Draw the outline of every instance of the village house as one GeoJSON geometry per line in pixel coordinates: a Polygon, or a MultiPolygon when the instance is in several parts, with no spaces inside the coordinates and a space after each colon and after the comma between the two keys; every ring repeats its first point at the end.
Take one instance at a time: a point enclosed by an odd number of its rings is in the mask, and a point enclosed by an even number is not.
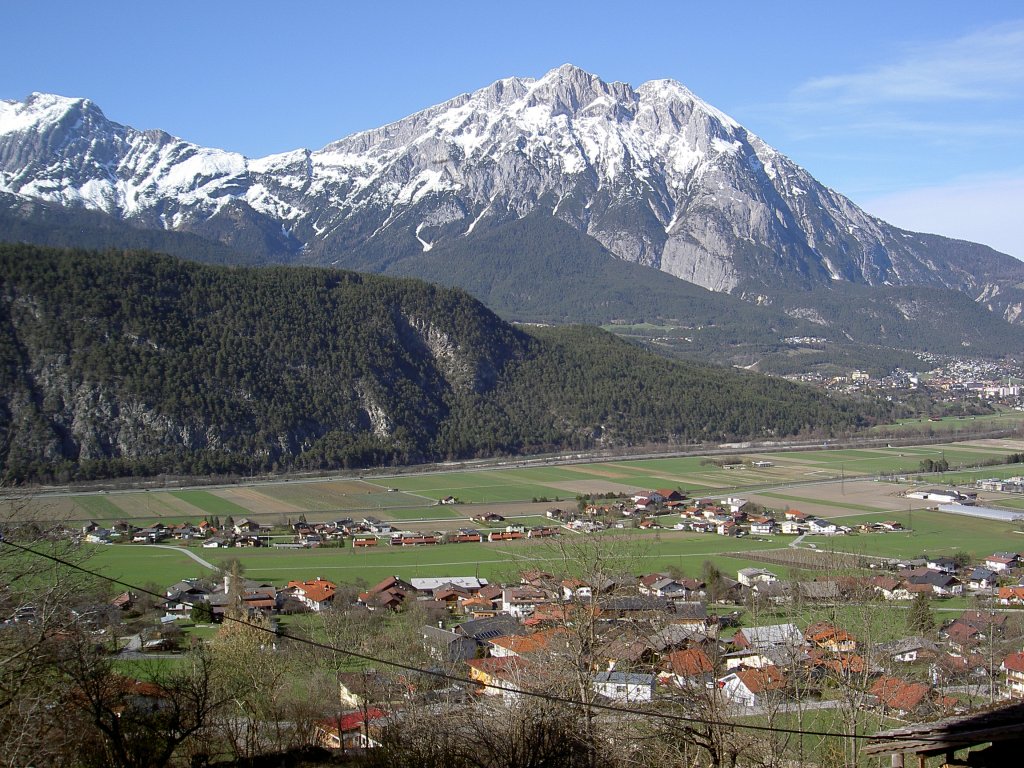
{"type": "Polygon", "coordinates": [[[728,497],[720,501],[721,506],[726,509],[729,513],[734,514],[742,512],[744,508],[748,505],[748,500],[746,499],[735,497],[728,497]]]}
{"type": "Polygon", "coordinates": [[[785,690],[787,683],[785,676],[779,668],[774,666],[767,666],[762,668],[739,668],[727,675],[718,679],[717,684],[722,695],[727,701],[746,707],[756,707],[762,705],[770,696],[780,694],[785,690]]]}
{"type": "Polygon", "coordinates": [[[466,662],[470,670],[469,679],[482,686],[482,693],[486,695],[501,695],[506,702],[514,701],[520,697],[531,674],[531,666],[528,661],[518,656],[508,656],[506,657],[491,657],[471,659],[466,662]]]}
{"type": "Polygon", "coordinates": [[[111,531],[108,529],[100,527],[94,527],[85,534],[85,539],[86,543],[95,544],[105,544],[110,543],[111,531]]]}
{"type": "Polygon", "coordinates": [[[878,649],[881,655],[897,663],[912,663],[924,660],[931,660],[937,657],[939,648],[935,643],[925,638],[914,636],[879,645],[878,649]]]}
{"type": "Polygon", "coordinates": [[[780,647],[796,648],[802,646],[804,642],[803,633],[793,624],[780,624],[757,627],[746,627],[737,631],[733,638],[733,644],[737,647],[743,649],[751,648],[760,650],[765,648],[780,647]]]}
{"type": "Polygon", "coordinates": [[[361,524],[364,530],[376,534],[392,533],[395,529],[388,523],[386,523],[375,517],[368,516],[363,519],[361,524]]]}
{"type": "Polygon", "coordinates": [[[765,517],[759,518],[750,518],[748,521],[750,533],[753,535],[773,535],[778,529],[778,525],[774,519],[765,517]]]}
{"type": "Polygon", "coordinates": [[[902,599],[898,593],[901,583],[898,579],[888,576],[877,576],[870,579],[869,583],[873,590],[882,596],[885,600],[891,600],[902,599]]]}
{"type": "Polygon", "coordinates": [[[999,669],[1005,673],[1004,690],[1007,697],[1015,699],[1024,699],[1024,652],[1015,652],[1004,658],[999,669]]]}
{"type": "Polygon", "coordinates": [[[1005,605],[1024,605],[1024,586],[1002,586],[998,588],[997,598],[1000,604],[1005,605]]]}
{"type": "Polygon", "coordinates": [[[699,624],[683,623],[670,623],[647,635],[645,639],[649,646],[658,654],[662,656],[675,650],[712,644],[712,639],[708,631],[699,624]]]}
{"type": "Polygon", "coordinates": [[[968,577],[967,584],[968,589],[975,591],[991,589],[998,585],[999,575],[997,571],[982,566],[978,566],[973,569],[968,577]]]}
{"type": "Polygon", "coordinates": [[[632,638],[627,635],[617,635],[609,633],[609,639],[599,645],[594,652],[595,667],[604,667],[608,669],[650,669],[654,662],[656,657],[656,651],[652,644],[644,638],[632,638]]]}
{"type": "Polygon", "coordinates": [[[258,534],[260,531],[260,524],[254,520],[250,520],[246,518],[243,518],[234,523],[233,531],[236,535],[240,535],[254,533],[258,534]]]}
{"type": "Polygon", "coordinates": [[[550,653],[564,652],[568,645],[569,639],[567,630],[563,627],[557,626],[552,628],[540,630],[529,634],[512,634],[490,638],[488,645],[488,654],[494,657],[517,656],[526,656],[543,652],[550,653]]]}
{"type": "Polygon", "coordinates": [[[885,711],[889,711],[901,716],[905,716],[922,709],[927,702],[931,689],[927,683],[911,683],[892,676],[880,676],[872,685],[868,692],[876,704],[885,711]]]}
{"type": "Polygon", "coordinates": [[[137,530],[132,534],[132,543],[155,543],[170,538],[171,532],[169,528],[161,523],[157,523],[152,526],[137,530]]]}
{"type": "Polygon", "coordinates": [[[614,701],[624,703],[647,702],[651,701],[653,697],[655,678],[652,674],[633,673],[612,671],[605,671],[595,675],[592,683],[594,691],[598,694],[614,701]]]}
{"type": "Polygon", "coordinates": [[[474,658],[476,654],[477,644],[472,638],[432,625],[424,625],[420,631],[425,649],[433,660],[444,663],[456,661],[463,661],[474,658]]]}
{"type": "Polygon", "coordinates": [[[839,527],[829,521],[818,518],[814,518],[807,522],[807,533],[814,535],[825,535],[829,536],[841,533],[839,527]]]}
{"type": "Polygon", "coordinates": [[[988,665],[983,655],[977,652],[962,652],[950,651],[939,655],[929,667],[929,673],[932,684],[937,686],[956,685],[980,682],[989,675],[988,665]]]}
{"type": "Polygon", "coordinates": [[[498,614],[492,617],[469,620],[455,626],[453,631],[471,639],[477,644],[478,651],[482,653],[484,649],[489,647],[490,640],[502,636],[517,634],[524,635],[528,633],[527,629],[517,621],[507,614],[498,614]]]}
{"type": "Polygon", "coordinates": [[[930,570],[937,571],[944,574],[955,574],[958,570],[956,562],[953,558],[945,556],[929,557],[926,563],[926,567],[930,570]]]}
{"type": "Polygon", "coordinates": [[[915,585],[928,588],[927,590],[941,597],[950,597],[962,594],[963,590],[963,585],[956,577],[937,570],[929,569],[922,573],[918,572],[908,575],[906,581],[908,585],[915,585]]]}
{"type": "Polygon", "coordinates": [[[576,579],[565,579],[560,583],[561,591],[561,596],[563,600],[571,602],[578,601],[585,601],[591,599],[593,595],[592,587],[586,582],[576,579]]]}
{"type": "Polygon", "coordinates": [[[739,527],[733,519],[728,518],[723,520],[716,520],[716,531],[718,535],[725,536],[736,536],[739,532],[739,527]]]}
{"type": "Polygon", "coordinates": [[[288,588],[294,597],[310,610],[314,612],[323,612],[333,601],[337,588],[335,584],[318,576],[316,579],[308,581],[289,581],[288,588]]]}
{"type": "Polygon", "coordinates": [[[1003,552],[998,552],[987,557],[984,562],[985,567],[998,573],[1004,572],[1019,566],[1019,553],[1003,552]]]}
{"type": "Polygon", "coordinates": [[[660,574],[651,574],[641,578],[638,588],[639,594],[650,595],[661,597],[687,599],[694,595],[693,580],[684,580],[691,582],[689,586],[676,579],[660,574]]]}
{"type": "Polygon", "coordinates": [[[703,650],[695,647],[672,652],[663,660],[659,679],[681,688],[704,688],[714,680],[714,664],[703,650]]]}
{"type": "Polygon", "coordinates": [[[379,729],[379,722],[388,716],[384,711],[376,707],[370,707],[366,709],[344,714],[336,718],[322,720],[316,724],[316,738],[318,743],[325,748],[346,751],[354,751],[377,747],[381,744],[373,738],[379,729]]]}
{"type": "Polygon", "coordinates": [[[756,583],[767,583],[776,582],[779,580],[776,574],[766,569],[752,567],[740,569],[737,573],[737,579],[743,586],[752,587],[756,583]]]}
{"type": "Polygon", "coordinates": [[[779,523],[779,532],[785,535],[799,535],[806,527],[804,522],[792,519],[787,519],[779,523]]]}
{"type": "Polygon", "coordinates": [[[522,585],[503,589],[501,608],[504,612],[516,619],[526,618],[532,614],[538,605],[552,601],[552,597],[548,591],[528,585],[522,585]]]}
{"type": "Polygon", "coordinates": [[[795,586],[798,594],[804,601],[820,603],[836,603],[843,598],[843,589],[838,581],[821,581],[797,582],[795,586]]]}
{"type": "Polygon", "coordinates": [[[396,576],[391,576],[378,583],[365,592],[359,594],[357,600],[369,610],[373,611],[379,609],[396,610],[402,606],[407,599],[418,594],[417,590],[409,583],[396,576]]]}
{"type": "Polygon", "coordinates": [[[850,653],[856,651],[858,646],[856,639],[846,631],[828,622],[816,622],[808,627],[805,633],[805,640],[814,647],[834,653],[850,653]]]}
{"type": "Polygon", "coordinates": [[[780,605],[784,605],[792,602],[794,589],[792,585],[788,583],[780,581],[773,581],[769,582],[757,581],[750,589],[751,598],[760,604],[780,605]]]}

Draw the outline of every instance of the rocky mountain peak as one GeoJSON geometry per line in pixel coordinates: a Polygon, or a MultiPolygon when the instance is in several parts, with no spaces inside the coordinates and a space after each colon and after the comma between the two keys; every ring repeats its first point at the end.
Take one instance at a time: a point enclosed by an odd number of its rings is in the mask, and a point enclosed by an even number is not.
{"type": "Polygon", "coordinates": [[[604,79],[567,63],[535,79],[509,77],[381,127],[351,135],[312,152],[302,149],[252,161],[234,153],[200,147],[156,131],[142,132],[113,123],[90,101],[35,93],[24,102],[0,102],[0,193],[102,210],[145,226],[189,231],[224,242],[252,244],[264,258],[290,260],[299,252],[306,261],[375,270],[502,224],[540,211],[569,224],[621,259],[650,266],[712,290],[762,297],[779,288],[825,286],[838,282],[955,287],[975,295],[994,296],[993,279],[1003,272],[1021,278],[1020,266],[1006,257],[986,256],[979,270],[965,268],[963,255],[948,241],[902,232],[870,216],[678,82],[664,78],[633,86],[604,79]]]}

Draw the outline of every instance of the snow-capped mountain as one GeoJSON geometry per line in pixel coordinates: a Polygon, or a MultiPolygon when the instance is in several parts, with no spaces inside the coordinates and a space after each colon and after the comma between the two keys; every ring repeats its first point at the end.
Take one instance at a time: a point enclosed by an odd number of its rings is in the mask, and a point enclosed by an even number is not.
{"type": "MultiPolygon", "coordinates": [[[[91,101],[35,93],[23,102],[0,102],[0,193],[101,210],[142,226],[188,231],[230,244],[261,248],[274,260],[380,269],[446,244],[469,240],[487,228],[537,212],[553,216],[595,239],[620,259],[655,267],[699,286],[754,298],[782,288],[803,288],[846,282],[873,285],[930,285],[954,288],[986,302],[1024,277],[1022,263],[979,245],[902,231],[866,214],[846,198],[816,182],[807,172],[674,80],[651,81],[636,88],[604,80],[567,64],[536,80],[509,78],[379,128],[349,136],[316,151],[303,149],[258,159],[191,144],[158,131],[142,131],[110,122],[91,101]]],[[[992,305],[1002,314],[1013,314],[1012,306],[992,305]]]]}

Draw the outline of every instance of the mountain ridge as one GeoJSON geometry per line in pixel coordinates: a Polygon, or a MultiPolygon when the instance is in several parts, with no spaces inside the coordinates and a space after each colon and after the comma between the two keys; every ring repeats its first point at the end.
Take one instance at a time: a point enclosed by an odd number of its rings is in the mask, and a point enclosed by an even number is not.
{"type": "Polygon", "coordinates": [[[900,230],[868,215],[735,121],[673,80],[653,80],[636,87],[603,79],[565,64],[538,79],[506,78],[389,124],[336,140],[319,150],[301,149],[253,159],[184,142],[159,131],[139,131],[108,121],[92,101],[42,95],[0,105],[0,192],[105,211],[143,226],[190,232],[249,252],[252,259],[385,270],[445,243],[472,238],[486,229],[540,210],[570,225],[624,261],[651,266],[690,283],[763,303],[790,289],[810,290],[837,284],[924,285],[963,291],[1009,321],[1020,320],[1024,299],[1017,286],[1024,278],[1024,264],[984,246],[900,230]]]}
{"type": "Polygon", "coordinates": [[[123,474],[210,473],[333,469],[632,445],[846,432],[892,407],[881,403],[837,400],[807,387],[710,365],[668,361],[597,329],[576,326],[528,331],[506,324],[465,292],[411,280],[308,267],[216,267],[153,254],[61,250],[22,245],[0,245],[0,467],[7,481],[85,479],[123,474]]]}

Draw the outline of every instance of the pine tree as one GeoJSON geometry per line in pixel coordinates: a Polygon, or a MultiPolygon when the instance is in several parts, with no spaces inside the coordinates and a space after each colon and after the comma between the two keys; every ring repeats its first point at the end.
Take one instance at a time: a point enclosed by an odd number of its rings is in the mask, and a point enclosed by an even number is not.
{"type": "Polygon", "coordinates": [[[908,626],[916,632],[922,635],[929,635],[935,630],[935,619],[932,610],[928,594],[923,592],[918,592],[915,596],[910,607],[910,611],[908,619],[908,626]]]}

